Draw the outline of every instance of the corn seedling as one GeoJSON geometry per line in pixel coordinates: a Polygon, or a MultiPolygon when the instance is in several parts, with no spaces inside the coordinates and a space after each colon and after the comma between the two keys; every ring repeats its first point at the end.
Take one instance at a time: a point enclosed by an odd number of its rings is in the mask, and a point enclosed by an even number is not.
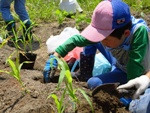
{"type": "Polygon", "coordinates": [[[65,107],[67,107],[63,104],[66,93],[66,89],[64,89],[64,91],[60,99],[60,101],[58,98],[56,94],[51,94],[47,97],[50,98],[51,96],[54,100],[56,105],[57,111],[59,113],[64,113],[65,107]]]}
{"type": "Polygon", "coordinates": [[[29,92],[28,91],[23,83],[22,83],[20,74],[21,68],[21,67],[23,64],[24,63],[20,64],[19,65],[19,60],[20,59],[16,58],[16,61],[14,61],[11,59],[12,55],[17,51],[14,51],[8,58],[6,61],[6,62],[9,66],[11,70],[10,71],[0,70],[0,72],[2,72],[10,75],[16,79],[25,90],[25,92],[29,92]]]}
{"type": "Polygon", "coordinates": [[[24,33],[22,32],[22,40],[19,41],[22,43],[23,47],[20,49],[24,51],[24,52],[28,52],[33,53],[33,38],[35,38],[40,44],[40,40],[34,33],[30,33],[32,28],[34,28],[32,27],[37,25],[33,22],[31,26],[28,28],[26,28],[25,23],[26,22],[22,22],[20,19],[20,23],[19,21],[20,25],[20,27],[18,29],[21,31],[27,31],[24,33]],[[28,38],[28,40],[26,40],[26,35],[28,38]]]}
{"type": "MultiPolygon", "coordinates": [[[[68,65],[64,59],[60,59],[56,57],[55,59],[56,59],[58,63],[58,67],[61,71],[60,70],[60,75],[58,83],[58,87],[57,87],[59,90],[60,86],[60,85],[63,81],[64,80],[66,88],[65,86],[66,93],[64,94],[69,95],[69,97],[71,100],[73,104],[72,105],[74,111],[76,110],[77,104],[81,103],[80,102],[77,96],[76,97],[76,92],[78,91],[82,92],[81,93],[87,101],[91,107],[91,108],[94,113],[94,110],[91,102],[89,98],[85,92],[84,90],[77,88],[79,89],[73,88],[72,82],[72,78],[71,73],[69,69],[68,65]]],[[[50,59],[51,65],[52,67],[52,63],[54,59],[55,58],[51,59],[50,59]]]]}
{"type": "MultiPolygon", "coordinates": [[[[18,52],[19,49],[21,49],[19,43],[20,39],[17,38],[19,38],[20,30],[17,30],[16,32],[15,28],[12,28],[12,30],[13,34],[12,32],[13,36],[9,36],[7,32],[5,35],[5,37],[9,44],[12,44],[9,46],[14,46],[18,52]]],[[[18,16],[14,13],[12,13],[13,17],[16,19],[18,19],[18,16]]],[[[13,23],[15,21],[11,21],[5,26],[5,30],[6,29],[8,25],[13,23]]]]}

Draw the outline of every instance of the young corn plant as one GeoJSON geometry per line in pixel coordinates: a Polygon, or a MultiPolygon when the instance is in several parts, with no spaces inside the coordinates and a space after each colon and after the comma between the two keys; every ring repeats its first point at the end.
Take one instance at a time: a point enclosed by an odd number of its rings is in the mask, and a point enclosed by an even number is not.
{"type": "MultiPolygon", "coordinates": [[[[0,70],[0,72],[8,74],[15,78],[17,80],[24,90],[24,92],[28,92],[28,91],[23,83],[21,79],[20,73],[21,71],[21,65],[22,67],[23,63],[21,64],[19,64],[19,60],[20,59],[16,58],[16,61],[13,61],[11,58],[16,51],[15,51],[7,58],[6,62],[9,66],[10,67],[10,71],[2,70],[0,70]]],[[[25,63],[27,62],[23,62],[25,63]]]]}
{"type": "Polygon", "coordinates": [[[54,99],[57,110],[58,113],[64,113],[66,105],[65,107],[63,103],[65,98],[66,93],[66,89],[64,89],[64,91],[60,99],[59,100],[57,95],[53,93],[48,96],[48,98],[52,97],[54,99]]]}
{"type": "MultiPolygon", "coordinates": [[[[78,90],[80,92],[87,101],[91,107],[93,113],[94,111],[92,104],[92,103],[87,95],[85,91],[79,88],[73,88],[72,79],[71,73],[69,68],[68,65],[64,59],[60,59],[56,57],[55,59],[56,59],[58,63],[58,67],[61,71],[60,72],[60,76],[58,82],[58,86],[57,88],[59,89],[61,84],[64,80],[65,84],[65,86],[66,86],[63,94],[60,100],[58,100],[58,97],[54,94],[50,94],[50,96],[48,96],[54,98],[56,105],[59,106],[56,104],[60,103],[59,104],[61,107],[61,109],[58,109],[58,106],[57,108],[57,110],[61,113],[61,110],[63,110],[64,112],[65,105],[62,104],[63,101],[62,101],[65,97],[66,96],[68,97],[69,95],[69,99],[70,99],[72,103],[72,107],[75,112],[77,108],[77,104],[80,104],[80,102],[76,94],[78,90]],[[53,95],[54,97],[51,96],[53,95]]],[[[54,58],[49,60],[51,60],[51,64],[52,66],[52,61],[54,60],[54,58]]]]}
{"type": "Polygon", "coordinates": [[[30,30],[34,27],[32,26],[36,26],[38,25],[33,22],[32,21],[32,25],[27,29],[25,26],[25,23],[20,20],[19,19],[20,23],[19,21],[20,25],[18,29],[20,30],[18,31],[24,31],[22,30],[25,29],[26,31],[26,33],[24,34],[23,32],[21,33],[25,35],[21,35],[23,36],[22,37],[22,40],[20,40],[21,44],[23,45],[20,49],[25,52],[28,53],[26,52],[30,52],[32,55],[33,51],[33,36],[39,43],[40,45],[40,40],[33,32],[32,35],[29,33],[27,33],[31,31],[30,30]],[[28,38],[28,39],[27,41],[25,36],[26,34],[28,38]]]}
{"type": "MultiPolygon", "coordinates": [[[[18,30],[12,29],[12,32],[13,32],[13,37],[12,36],[9,36],[9,35],[7,36],[7,33],[5,33],[5,37],[8,43],[8,45],[12,46],[12,47],[15,47],[18,52],[21,48],[20,48],[19,41],[20,41],[20,39],[18,39],[20,37],[20,32],[22,31],[19,29],[18,30]],[[6,36],[7,36],[7,37],[6,36]]],[[[15,13],[12,13],[13,17],[15,18],[15,20],[19,20],[19,17],[15,13]]],[[[11,21],[5,26],[5,30],[9,24],[11,24],[13,21],[11,21]]]]}

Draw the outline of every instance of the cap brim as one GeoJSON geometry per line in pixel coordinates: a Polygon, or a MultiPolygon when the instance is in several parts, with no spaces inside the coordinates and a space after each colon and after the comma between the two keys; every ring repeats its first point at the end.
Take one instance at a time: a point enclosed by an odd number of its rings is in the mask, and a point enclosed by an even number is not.
{"type": "Polygon", "coordinates": [[[81,35],[87,39],[88,40],[93,42],[97,42],[101,41],[111,34],[114,30],[115,29],[111,30],[100,30],[95,28],[91,25],[87,26],[81,33],[81,35]]]}

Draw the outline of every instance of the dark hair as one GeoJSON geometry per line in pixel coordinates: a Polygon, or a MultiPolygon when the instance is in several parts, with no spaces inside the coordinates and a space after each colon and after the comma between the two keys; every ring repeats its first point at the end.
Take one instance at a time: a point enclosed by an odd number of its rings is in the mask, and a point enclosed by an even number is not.
{"type": "Polygon", "coordinates": [[[129,23],[122,27],[114,30],[110,35],[110,36],[117,37],[119,39],[121,39],[121,37],[123,34],[125,30],[129,29],[129,31],[132,25],[132,21],[129,22],[129,23]]]}

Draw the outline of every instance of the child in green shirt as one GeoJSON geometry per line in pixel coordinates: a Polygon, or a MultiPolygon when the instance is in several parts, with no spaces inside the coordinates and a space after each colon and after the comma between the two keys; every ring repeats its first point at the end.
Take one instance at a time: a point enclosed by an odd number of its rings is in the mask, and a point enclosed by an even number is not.
{"type": "MultiPolygon", "coordinates": [[[[138,98],[140,94],[141,94],[148,88],[150,81],[150,70],[149,72],[150,66],[150,49],[148,33],[149,29],[146,24],[144,20],[140,19],[135,19],[132,15],[131,17],[130,11],[128,5],[120,0],[112,0],[110,1],[106,0],[99,3],[93,12],[91,24],[80,33],[82,34],[73,36],[60,46],[56,49],[54,54],[49,57],[54,58],[55,56],[60,57],[64,57],[66,54],[77,46],[81,47],[86,46],[81,54],[81,59],[87,59],[80,63],[80,74],[75,74],[80,78],[84,78],[87,83],[89,88],[92,89],[102,84],[102,83],[106,83],[119,82],[120,84],[124,84],[128,82],[128,80],[134,80],[130,86],[136,86],[137,90],[134,95],[134,98],[138,98]],[[103,54],[112,65],[112,70],[108,73],[106,73],[92,77],[93,61],[97,48],[103,54]],[[83,67],[88,67],[86,69],[83,67]]],[[[50,60],[48,60],[45,65],[43,73],[44,77],[44,81],[47,83],[50,82],[49,74],[51,70],[50,64],[50,60]]],[[[53,67],[57,67],[57,62],[55,59],[53,62],[53,67]]],[[[117,88],[119,90],[127,87],[121,86],[117,88]]]]}

